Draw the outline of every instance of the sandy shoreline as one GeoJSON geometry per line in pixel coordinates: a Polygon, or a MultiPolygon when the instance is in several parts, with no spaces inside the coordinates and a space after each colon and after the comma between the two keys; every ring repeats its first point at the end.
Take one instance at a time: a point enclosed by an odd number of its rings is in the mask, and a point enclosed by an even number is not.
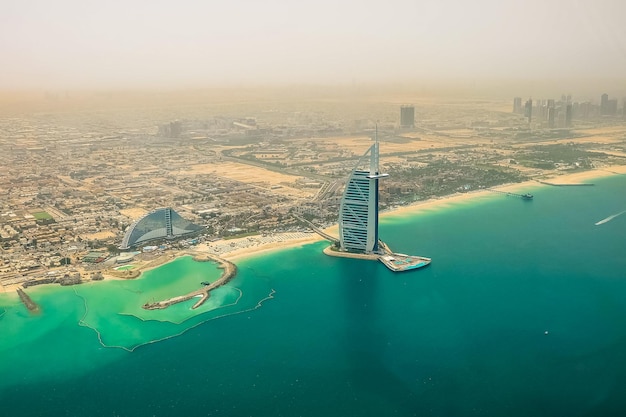
{"type": "MultiPolygon", "coordinates": [[[[157,268],[180,257],[207,254],[219,257],[232,262],[277,251],[283,249],[297,247],[321,241],[324,239],[314,233],[281,233],[273,235],[271,242],[266,243],[258,236],[229,240],[223,240],[198,245],[192,249],[188,249],[177,253],[168,253],[137,267],[141,276],[143,272],[157,268]],[[215,249],[224,246],[228,248],[220,250],[215,249]],[[227,244],[235,248],[230,249],[227,244]]],[[[483,189],[463,193],[459,193],[439,198],[431,199],[405,206],[396,207],[389,211],[381,212],[381,217],[402,217],[414,215],[424,211],[430,211],[473,200],[493,195],[492,191],[483,189]]],[[[589,183],[595,179],[618,175],[626,175],[626,165],[618,165],[599,168],[593,170],[570,173],[540,179],[545,182],[556,184],[570,184],[589,183]]],[[[517,193],[525,193],[534,188],[551,186],[533,180],[502,185],[491,188],[499,191],[517,193]]],[[[0,293],[14,292],[21,285],[13,284],[0,287],[0,293]]],[[[323,230],[331,235],[338,236],[338,226],[335,225],[323,230]]],[[[130,278],[116,277],[104,273],[106,280],[117,279],[128,279],[130,278]]]]}
{"type": "MultiPolygon", "coordinates": [[[[466,193],[459,193],[438,198],[431,199],[405,206],[395,208],[392,210],[381,213],[381,217],[387,217],[404,216],[448,206],[458,203],[493,195],[493,192],[485,189],[471,191],[466,193]]],[[[590,183],[595,179],[607,177],[615,175],[626,175],[626,165],[619,165],[600,168],[593,170],[569,173],[542,178],[541,181],[554,184],[571,184],[590,183]]],[[[515,193],[525,193],[534,188],[551,186],[534,179],[518,183],[504,184],[490,188],[499,191],[515,193]]]]}
{"type": "MultiPolygon", "coordinates": [[[[395,217],[413,215],[423,211],[430,211],[455,204],[493,195],[492,191],[482,189],[464,193],[460,193],[438,198],[431,199],[405,206],[397,207],[381,213],[381,217],[395,217]]],[[[323,240],[319,235],[314,234],[307,238],[287,240],[264,245],[242,248],[219,255],[231,261],[238,260],[283,249],[301,246],[323,240]]],[[[600,168],[593,170],[569,173],[542,178],[541,181],[559,184],[574,184],[590,182],[594,179],[618,175],[626,175],[626,166],[619,165],[600,168]]],[[[517,193],[525,193],[530,191],[534,188],[549,187],[549,185],[539,183],[536,179],[522,182],[501,185],[492,188],[499,191],[517,193]]],[[[338,236],[338,226],[335,225],[323,230],[331,235],[338,236]]]]}
{"type": "Polygon", "coordinates": [[[310,237],[305,238],[288,240],[275,242],[259,246],[238,249],[222,255],[223,258],[232,261],[239,260],[250,257],[268,253],[287,248],[299,247],[304,245],[321,241],[324,239],[312,232],[310,237]]]}

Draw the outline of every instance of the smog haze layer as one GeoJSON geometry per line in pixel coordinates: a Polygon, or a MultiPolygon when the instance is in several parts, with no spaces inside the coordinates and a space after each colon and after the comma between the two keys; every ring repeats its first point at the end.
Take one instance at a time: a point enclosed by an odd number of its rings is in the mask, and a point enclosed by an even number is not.
{"type": "Polygon", "coordinates": [[[484,90],[508,94],[558,94],[569,91],[594,97],[603,90],[622,95],[626,57],[626,28],[621,21],[626,14],[626,3],[620,0],[579,1],[569,0],[512,2],[495,0],[464,1],[460,0],[395,0],[373,3],[351,0],[339,2],[328,0],[294,2],[285,0],[254,1],[242,0],[201,2],[185,0],[175,2],[146,0],[97,2],[76,0],[7,0],[0,3],[0,90],[153,89],[172,89],[298,85],[331,85],[340,86],[381,85],[410,86],[419,92],[484,90]]]}

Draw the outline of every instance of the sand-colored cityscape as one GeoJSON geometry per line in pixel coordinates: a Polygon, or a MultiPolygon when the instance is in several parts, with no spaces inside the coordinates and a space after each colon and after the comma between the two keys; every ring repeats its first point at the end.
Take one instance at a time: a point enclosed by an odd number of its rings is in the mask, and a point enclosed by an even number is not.
{"type": "MultiPolygon", "coordinates": [[[[380,184],[380,210],[397,215],[488,194],[493,189],[509,192],[523,192],[540,181],[557,184],[590,182],[593,177],[626,173],[626,123],[622,111],[607,115],[594,103],[573,103],[578,110],[585,104],[586,112],[572,110],[572,99],[535,101],[532,119],[504,100],[455,100],[404,95],[363,94],[357,97],[313,97],[295,102],[276,94],[272,99],[230,103],[205,92],[186,104],[189,97],[172,96],[160,104],[148,95],[128,100],[126,95],[31,98],[14,107],[2,101],[3,115],[0,119],[0,248],[0,292],[10,292],[44,283],[74,284],[90,280],[135,278],[142,272],[186,253],[230,265],[237,258],[290,245],[300,245],[322,239],[298,219],[303,218],[335,235],[339,202],[347,175],[372,142],[376,124],[380,143],[380,166],[390,177],[380,184]],[[135,247],[123,261],[132,260],[132,268],[120,267],[119,248],[125,232],[132,223],[158,207],[169,207],[204,229],[202,233],[187,238],[135,247]],[[409,123],[400,119],[403,107],[413,108],[414,119],[409,123]]],[[[224,282],[234,273],[226,266],[224,282]]],[[[208,294],[208,286],[195,295],[208,294]]]]}

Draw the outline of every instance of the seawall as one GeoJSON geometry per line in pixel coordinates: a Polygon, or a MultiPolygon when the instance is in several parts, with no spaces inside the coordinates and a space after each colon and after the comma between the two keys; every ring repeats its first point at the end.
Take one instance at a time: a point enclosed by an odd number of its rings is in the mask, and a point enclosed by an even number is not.
{"type": "Polygon", "coordinates": [[[32,312],[39,312],[39,307],[30,297],[25,291],[20,288],[16,290],[21,300],[28,310],[32,312]]]}

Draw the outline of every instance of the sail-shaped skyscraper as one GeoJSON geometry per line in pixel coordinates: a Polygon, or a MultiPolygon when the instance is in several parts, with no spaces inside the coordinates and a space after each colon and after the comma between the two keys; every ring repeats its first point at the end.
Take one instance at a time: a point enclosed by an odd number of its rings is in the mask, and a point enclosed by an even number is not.
{"type": "Polygon", "coordinates": [[[339,242],[325,251],[328,255],[354,257],[376,260],[379,260],[394,272],[403,271],[419,268],[427,265],[431,262],[430,258],[393,253],[379,238],[378,231],[379,227],[379,180],[389,175],[381,173],[379,167],[379,141],[376,133],[375,141],[360,159],[350,174],[341,200],[339,216],[339,242]]]}
{"type": "Polygon", "coordinates": [[[342,251],[346,251],[369,254],[379,253],[378,222],[378,185],[380,179],[389,175],[379,173],[379,145],[377,140],[361,158],[351,173],[345,188],[340,207],[339,220],[339,226],[340,246],[342,251]]]}

